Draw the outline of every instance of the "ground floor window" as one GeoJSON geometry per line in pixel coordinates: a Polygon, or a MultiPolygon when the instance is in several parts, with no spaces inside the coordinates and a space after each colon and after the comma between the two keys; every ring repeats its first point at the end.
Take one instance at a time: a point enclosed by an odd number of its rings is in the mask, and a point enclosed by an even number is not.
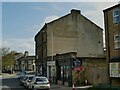
{"type": "Polygon", "coordinates": [[[113,62],[111,63],[110,64],[110,77],[120,77],[120,61],[119,63],[117,62],[113,62]]]}
{"type": "Polygon", "coordinates": [[[70,73],[70,67],[68,66],[61,66],[61,80],[65,81],[63,82],[68,82],[70,73]]]}

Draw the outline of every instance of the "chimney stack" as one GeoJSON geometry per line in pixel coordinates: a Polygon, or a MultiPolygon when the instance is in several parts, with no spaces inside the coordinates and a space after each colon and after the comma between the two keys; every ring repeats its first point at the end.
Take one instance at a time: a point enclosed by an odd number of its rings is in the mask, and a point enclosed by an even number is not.
{"type": "Polygon", "coordinates": [[[71,13],[75,13],[80,14],[82,12],[79,10],[73,9],[72,8],[71,13]]]}

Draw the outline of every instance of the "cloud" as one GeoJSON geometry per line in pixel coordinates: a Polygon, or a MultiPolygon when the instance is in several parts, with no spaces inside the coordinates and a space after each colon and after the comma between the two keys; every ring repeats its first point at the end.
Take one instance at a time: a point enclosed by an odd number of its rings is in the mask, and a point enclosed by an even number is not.
{"type": "Polygon", "coordinates": [[[24,54],[24,51],[28,51],[30,54],[35,55],[34,50],[34,43],[33,38],[27,38],[25,39],[7,39],[2,41],[3,43],[2,42],[3,46],[3,47],[7,47],[11,49],[12,50],[14,50],[18,52],[23,52],[24,54]]]}
{"type": "Polygon", "coordinates": [[[46,24],[44,23],[48,23],[59,18],[59,16],[53,15],[51,16],[49,16],[45,17],[43,21],[40,25],[42,27],[46,24]]]}

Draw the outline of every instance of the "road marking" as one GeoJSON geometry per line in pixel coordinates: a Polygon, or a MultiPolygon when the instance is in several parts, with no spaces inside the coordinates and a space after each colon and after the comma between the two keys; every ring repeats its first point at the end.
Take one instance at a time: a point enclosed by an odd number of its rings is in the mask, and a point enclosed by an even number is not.
{"type": "Polygon", "coordinates": [[[11,90],[10,87],[6,86],[0,86],[0,88],[1,90],[8,89],[6,90],[11,90]]]}

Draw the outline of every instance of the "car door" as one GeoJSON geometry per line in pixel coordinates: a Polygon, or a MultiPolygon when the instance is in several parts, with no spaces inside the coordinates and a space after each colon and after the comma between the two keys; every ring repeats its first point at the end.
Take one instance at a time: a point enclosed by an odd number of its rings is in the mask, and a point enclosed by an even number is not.
{"type": "Polygon", "coordinates": [[[31,82],[29,82],[28,88],[31,89],[32,89],[33,80],[33,78],[31,82]]]}

